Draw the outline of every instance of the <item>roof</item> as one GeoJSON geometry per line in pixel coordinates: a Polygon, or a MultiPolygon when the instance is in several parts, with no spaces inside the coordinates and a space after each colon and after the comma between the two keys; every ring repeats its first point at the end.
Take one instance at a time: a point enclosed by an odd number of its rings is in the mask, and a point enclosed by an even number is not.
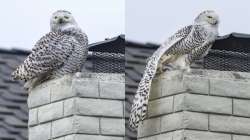
{"type": "Polygon", "coordinates": [[[248,34],[236,33],[233,33],[226,35],[218,38],[213,46],[213,49],[222,50],[234,51],[239,52],[250,53],[250,35],[248,34]],[[238,45],[241,44],[243,45],[238,45]]]}
{"type": "Polygon", "coordinates": [[[250,39],[250,34],[238,33],[234,32],[232,33],[227,35],[221,36],[216,40],[221,40],[231,38],[237,38],[246,39],[250,39]]]}
{"type": "Polygon", "coordinates": [[[24,140],[28,139],[27,131],[28,113],[28,108],[26,102],[27,98],[27,94],[25,90],[23,89],[22,82],[14,82],[10,79],[10,75],[17,65],[21,63],[27,55],[28,53],[24,51],[12,50],[0,50],[0,139],[17,140],[24,140]]]}
{"type": "MultiPolygon", "coordinates": [[[[11,71],[12,73],[17,66],[24,61],[28,54],[29,56],[30,51],[15,49],[0,49],[0,140],[28,140],[28,130],[27,125],[28,121],[27,92],[23,88],[23,82],[17,81],[13,81],[10,79],[11,71]]],[[[122,39],[124,42],[124,35],[116,37],[99,42],[98,43],[90,44],[90,51],[96,51],[103,52],[106,50],[113,53],[119,52],[120,53],[124,52],[124,44],[122,49],[121,45],[122,39]]],[[[86,65],[87,69],[92,65],[90,61],[87,61],[86,65]]]]}
{"type": "Polygon", "coordinates": [[[125,41],[125,35],[119,35],[119,36],[112,38],[108,39],[108,38],[103,41],[95,43],[89,45],[89,51],[108,52],[111,53],[119,53],[124,54],[125,52],[124,45],[123,45],[125,41]]]}

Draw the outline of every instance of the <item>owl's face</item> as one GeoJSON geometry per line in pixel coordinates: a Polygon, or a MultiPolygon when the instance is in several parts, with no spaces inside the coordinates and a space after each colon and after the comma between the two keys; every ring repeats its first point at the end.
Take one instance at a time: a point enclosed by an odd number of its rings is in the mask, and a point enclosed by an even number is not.
{"type": "Polygon", "coordinates": [[[66,27],[73,26],[77,26],[77,24],[74,18],[70,12],[62,10],[59,10],[52,14],[52,16],[50,20],[51,30],[54,31],[61,31],[65,29],[66,27]]]}
{"type": "Polygon", "coordinates": [[[201,13],[196,17],[195,22],[198,23],[207,23],[211,25],[218,25],[219,21],[219,17],[215,12],[211,10],[206,10],[208,11],[205,11],[201,13]]]}

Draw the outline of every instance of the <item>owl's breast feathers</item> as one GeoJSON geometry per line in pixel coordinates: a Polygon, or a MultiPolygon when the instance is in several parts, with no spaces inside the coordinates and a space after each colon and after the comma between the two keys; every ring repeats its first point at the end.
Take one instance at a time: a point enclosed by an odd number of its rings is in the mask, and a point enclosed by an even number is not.
{"type": "Polygon", "coordinates": [[[86,36],[83,32],[83,35],[77,34],[68,34],[61,32],[50,32],[44,36],[37,42],[32,50],[30,55],[25,59],[24,63],[19,66],[12,74],[13,79],[18,79],[27,81],[37,77],[51,75],[59,73],[63,75],[68,73],[72,73],[78,70],[80,66],[84,63],[87,56],[87,39],[83,40],[79,40],[76,36],[86,36]],[[73,63],[74,61],[77,63],[73,65],[69,65],[68,63],[73,63]],[[68,70],[64,67],[67,66],[68,70]]]}

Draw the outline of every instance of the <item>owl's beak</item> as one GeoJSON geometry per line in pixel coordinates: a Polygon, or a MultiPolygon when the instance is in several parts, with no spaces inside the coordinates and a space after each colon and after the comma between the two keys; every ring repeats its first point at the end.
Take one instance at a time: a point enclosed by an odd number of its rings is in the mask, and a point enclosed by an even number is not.
{"type": "Polygon", "coordinates": [[[61,24],[65,22],[66,21],[62,18],[59,18],[58,21],[59,24],[61,24]]]}
{"type": "Polygon", "coordinates": [[[58,21],[59,24],[62,24],[63,23],[63,19],[61,17],[58,21]]]}
{"type": "Polygon", "coordinates": [[[210,24],[213,25],[217,25],[219,21],[214,19],[215,20],[210,21],[210,24]]]}
{"type": "Polygon", "coordinates": [[[217,25],[218,24],[218,20],[217,19],[214,23],[214,25],[217,25]]]}

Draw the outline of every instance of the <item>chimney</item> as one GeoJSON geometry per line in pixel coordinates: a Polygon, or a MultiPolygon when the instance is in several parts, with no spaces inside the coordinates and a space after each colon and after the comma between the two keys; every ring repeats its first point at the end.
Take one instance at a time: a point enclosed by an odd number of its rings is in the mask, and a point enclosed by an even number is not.
{"type": "Polygon", "coordinates": [[[125,133],[124,108],[125,92],[125,85],[124,74],[84,73],[77,73],[71,76],[68,75],[61,78],[48,81],[38,86],[31,91],[28,98],[29,116],[29,140],[51,140],[49,139],[58,140],[123,140],[125,133]]]}
{"type": "Polygon", "coordinates": [[[151,95],[148,110],[147,119],[140,123],[138,131],[138,140],[216,140],[250,140],[250,73],[209,70],[193,70],[189,73],[178,71],[174,71],[166,72],[156,77],[153,82],[151,95]]]}

